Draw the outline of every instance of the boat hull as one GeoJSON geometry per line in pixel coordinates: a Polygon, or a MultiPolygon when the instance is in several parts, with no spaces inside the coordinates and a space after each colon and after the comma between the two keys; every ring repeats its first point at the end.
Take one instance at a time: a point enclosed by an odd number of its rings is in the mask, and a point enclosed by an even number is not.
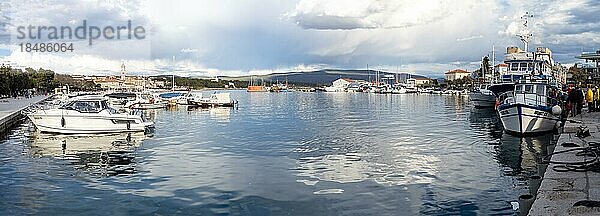
{"type": "Polygon", "coordinates": [[[496,97],[492,94],[483,94],[480,92],[471,92],[469,95],[469,99],[473,104],[474,106],[478,108],[489,107],[494,107],[496,103],[496,97]]]}
{"type": "Polygon", "coordinates": [[[86,115],[76,116],[78,115],[58,115],[36,114],[30,114],[28,117],[40,132],[49,133],[72,134],[87,134],[110,133],[133,132],[144,132],[147,126],[148,127],[152,125],[145,123],[139,119],[135,118],[128,118],[121,115],[113,117],[86,115]]]}
{"type": "Polygon", "coordinates": [[[555,130],[557,124],[560,120],[559,116],[552,115],[551,110],[547,109],[541,109],[537,107],[529,106],[521,104],[512,104],[514,105],[501,106],[497,109],[503,126],[506,131],[514,134],[523,135],[545,133],[555,130]]]}
{"type": "Polygon", "coordinates": [[[166,108],[167,104],[165,103],[136,103],[138,104],[133,104],[129,106],[132,109],[162,109],[166,108]]]}
{"type": "Polygon", "coordinates": [[[191,102],[193,106],[194,105],[202,108],[206,108],[223,107],[234,107],[235,103],[235,102],[224,103],[220,103],[204,102],[191,102]]]}

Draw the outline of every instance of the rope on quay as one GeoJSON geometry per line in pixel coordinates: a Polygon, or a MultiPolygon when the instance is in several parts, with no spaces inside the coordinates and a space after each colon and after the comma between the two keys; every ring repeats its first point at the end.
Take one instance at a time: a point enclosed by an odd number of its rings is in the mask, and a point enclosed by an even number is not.
{"type": "Polygon", "coordinates": [[[589,147],[579,147],[575,144],[571,142],[565,142],[560,145],[567,147],[574,147],[570,149],[559,151],[549,154],[542,159],[542,163],[555,164],[559,164],[551,168],[555,171],[560,172],[569,172],[567,171],[582,172],[591,171],[596,172],[600,172],[600,143],[591,141],[587,143],[589,147]],[[567,153],[569,152],[576,152],[575,155],[578,156],[586,156],[593,157],[593,160],[573,161],[552,161],[550,158],[554,155],[567,153]]]}

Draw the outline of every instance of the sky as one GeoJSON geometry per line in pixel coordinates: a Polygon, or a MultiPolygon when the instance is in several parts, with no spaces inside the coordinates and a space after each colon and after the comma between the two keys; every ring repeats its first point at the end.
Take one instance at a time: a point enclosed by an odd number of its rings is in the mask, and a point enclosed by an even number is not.
{"type": "Polygon", "coordinates": [[[574,57],[584,52],[593,52],[600,48],[600,4],[595,0],[532,0],[528,1],[510,0],[314,0],[127,1],[109,0],[96,1],[58,1],[48,0],[20,1],[0,0],[0,59],[15,65],[51,69],[59,73],[78,74],[117,74],[124,63],[129,74],[154,75],[175,73],[182,76],[231,76],[292,71],[309,71],[321,69],[367,69],[372,69],[420,74],[439,78],[446,71],[459,68],[470,70],[478,69],[481,56],[491,55],[493,46],[497,62],[502,61],[507,46],[524,46],[515,35],[525,33],[521,16],[529,11],[529,33],[534,35],[529,47],[545,46],[552,50],[556,61],[569,65],[579,61],[574,57]],[[144,39],[109,40],[100,38],[89,45],[89,39],[33,39],[27,40],[19,39],[18,26],[81,26],[84,19],[88,24],[100,27],[126,25],[129,19],[133,26],[142,26],[145,30],[144,39]],[[73,43],[74,52],[22,52],[20,43],[73,43]]]}

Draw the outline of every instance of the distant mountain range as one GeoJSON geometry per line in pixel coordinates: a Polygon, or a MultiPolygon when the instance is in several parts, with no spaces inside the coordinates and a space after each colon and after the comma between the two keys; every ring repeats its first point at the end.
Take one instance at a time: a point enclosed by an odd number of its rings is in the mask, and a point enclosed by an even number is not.
{"type": "MultiPolygon", "coordinates": [[[[263,75],[228,77],[219,77],[220,79],[229,80],[234,80],[249,81],[252,79],[256,85],[260,85],[261,81],[268,83],[273,83],[277,82],[284,83],[286,80],[290,83],[309,85],[330,85],[335,80],[341,78],[347,78],[357,80],[374,81],[376,78],[377,71],[371,70],[341,70],[326,69],[322,70],[305,72],[296,72],[278,73],[263,75]]],[[[387,76],[395,78],[402,81],[409,78],[426,78],[425,76],[417,75],[413,75],[404,73],[379,72],[379,77],[387,76]]]]}

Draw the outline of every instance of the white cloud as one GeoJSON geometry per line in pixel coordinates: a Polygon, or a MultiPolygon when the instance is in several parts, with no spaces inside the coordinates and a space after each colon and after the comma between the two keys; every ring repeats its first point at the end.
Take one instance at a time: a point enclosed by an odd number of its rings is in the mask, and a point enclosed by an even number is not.
{"type": "Polygon", "coordinates": [[[410,1],[412,0],[400,1],[370,0],[301,0],[297,5],[295,9],[285,14],[286,17],[294,21],[301,27],[311,29],[357,29],[388,28],[401,28],[425,24],[436,21],[450,14],[446,7],[446,1],[438,0],[410,1]]]}
{"type": "MultiPolygon", "coordinates": [[[[412,72],[429,75],[441,75],[446,70],[458,68],[471,69],[477,65],[468,64],[491,52],[492,44],[499,51],[508,46],[521,45],[515,34],[522,32],[520,16],[527,10],[534,15],[530,22],[530,29],[535,37],[530,46],[550,46],[559,62],[570,63],[577,61],[572,57],[582,51],[592,51],[600,48],[600,5],[592,0],[565,0],[543,1],[500,0],[492,1],[467,0],[457,1],[435,0],[410,1],[402,0],[308,0],[287,1],[273,0],[247,1],[226,0],[216,1],[114,1],[110,0],[64,1],[47,0],[14,1],[2,13],[0,22],[10,27],[20,23],[65,25],[76,25],[84,19],[102,25],[117,25],[129,19],[148,27],[149,39],[141,41],[100,41],[92,47],[85,46],[85,41],[75,41],[78,53],[22,54],[2,40],[5,46],[0,47],[0,56],[8,46],[14,51],[5,58],[17,61],[22,65],[43,66],[60,72],[77,73],[118,73],[120,62],[125,61],[131,71],[151,74],[170,73],[174,70],[183,75],[227,75],[258,74],[294,70],[308,70],[326,68],[349,69],[364,69],[366,65],[392,71],[399,67],[402,72],[412,72]],[[173,65],[172,56],[176,57],[173,65]]],[[[497,59],[501,60],[502,53],[498,52],[497,59]]]]}
{"type": "Polygon", "coordinates": [[[484,36],[480,35],[476,35],[478,36],[472,36],[461,38],[455,39],[458,41],[466,41],[471,40],[484,38],[484,36]]]}

